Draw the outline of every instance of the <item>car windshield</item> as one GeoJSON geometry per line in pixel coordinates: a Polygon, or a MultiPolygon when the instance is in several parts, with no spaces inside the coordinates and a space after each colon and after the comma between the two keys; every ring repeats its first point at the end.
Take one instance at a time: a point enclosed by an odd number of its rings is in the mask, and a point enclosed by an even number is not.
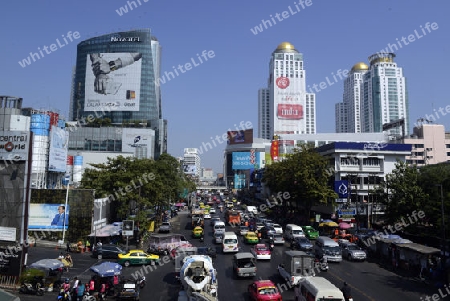
{"type": "Polygon", "coordinates": [[[292,232],[294,235],[298,235],[303,234],[303,231],[299,230],[292,230],[292,232]]]}
{"type": "Polygon", "coordinates": [[[240,229],[245,231],[246,230],[250,229],[246,226],[241,226],[241,228],[240,229]]]}
{"type": "Polygon", "coordinates": [[[360,248],[358,246],[354,245],[348,245],[348,249],[351,250],[360,250],[360,248]]]}
{"type": "Polygon", "coordinates": [[[325,246],[324,249],[325,251],[332,252],[340,252],[340,248],[338,246],[330,247],[325,246]]]}
{"type": "Polygon", "coordinates": [[[236,244],[237,242],[237,240],[235,239],[226,239],[225,241],[224,239],[224,244],[236,244]]]}
{"type": "Polygon", "coordinates": [[[266,251],[269,249],[266,247],[257,247],[257,249],[256,247],[257,251],[266,251]]]}
{"type": "Polygon", "coordinates": [[[259,290],[259,294],[262,295],[267,295],[276,294],[277,292],[276,288],[274,287],[268,287],[264,288],[260,288],[259,290]]]}

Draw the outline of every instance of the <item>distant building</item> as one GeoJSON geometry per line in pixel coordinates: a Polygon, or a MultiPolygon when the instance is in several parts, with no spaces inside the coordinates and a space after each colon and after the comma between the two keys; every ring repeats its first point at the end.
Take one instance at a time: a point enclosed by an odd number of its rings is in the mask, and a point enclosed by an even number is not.
{"type": "Polygon", "coordinates": [[[183,172],[188,175],[190,175],[196,177],[200,177],[201,169],[201,161],[198,150],[197,148],[186,148],[184,149],[183,162],[183,172]]]}

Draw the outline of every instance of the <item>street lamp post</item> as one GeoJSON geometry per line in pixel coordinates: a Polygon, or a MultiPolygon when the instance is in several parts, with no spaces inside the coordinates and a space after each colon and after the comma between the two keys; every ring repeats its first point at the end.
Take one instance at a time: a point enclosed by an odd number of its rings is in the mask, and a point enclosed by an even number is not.
{"type": "Polygon", "coordinates": [[[66,218],[68,203],[69,190],[70,184],[70,177],[66,177],[67,181],[66,197],[65,200],[64,214],[63,225],[63,231],[62,242],[64,245],[65,237],[66,219],[66,218]]]}
{"type": "Polygon", "coordinates": [[[437,184],[434,186],[440,187],[440,191],[441,207],[441,217],[442,237],[441,235],[442,243],[442,252],[443,260],[441,260],[441,261],[445,267],[446,257],[446,242],[445,223],[445,219],[444,204],[443,189],[443,185],[441,184],[437,184]]]}

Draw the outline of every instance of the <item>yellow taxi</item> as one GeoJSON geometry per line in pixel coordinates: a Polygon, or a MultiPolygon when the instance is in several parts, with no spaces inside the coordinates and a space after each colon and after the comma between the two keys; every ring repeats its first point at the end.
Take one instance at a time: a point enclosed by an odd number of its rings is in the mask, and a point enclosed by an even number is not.
{"type": "Polygon", "coordinates": [[[201,238],[199,237],[203,236],[203,228],[199,226],[196,226],[192,231],[192,236],[195,238],[201,238]]]}
{"type": "Polygon", "coordinates": [[[134,250],[131,250],[124,254],[119,254],[117,263],[118,263],[127,267],[131,265],[145,265],[149,264],[152,265],[159,264],[160,262],[160,257],[157,255],[153,254],[149,254],[142,250],[136,250],[138,249],[134,250]]]}
{"type": "Polygon", "coordinates": [[[259,239],[256,233],[254,232],[249,231],[250,232],[246,232],[248,233],[244,235],[244,242],[248,244],[255,244],[259,243],[259,239]]]}

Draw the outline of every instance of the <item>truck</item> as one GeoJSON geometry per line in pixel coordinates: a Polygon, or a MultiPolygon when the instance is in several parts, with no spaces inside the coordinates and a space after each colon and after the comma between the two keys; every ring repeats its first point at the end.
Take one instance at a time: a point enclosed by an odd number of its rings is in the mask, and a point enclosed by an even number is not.
{"type": "Polygon", "coordinates": [[[253,254],[249,252],[239,252],[233,256],[233,268],[234,274],[238,277],[255,277],[256,275],[257,268],[256,267],[256,260],[253,254]]]}
{"type": "Polygon", "coordinates": [[[302,251],[284,251],[282,258],[282,263],[278,265],[277,269],[281,277],[293,287],[299,285],[305,278],[315,276],[315,259],[313,256],[302,251]]]}
{"type": "Polygon", "coordinates": [[[229,225],[234,226],[240,226],[241,222],[241,216],[239,212],[234,210],[227,210],[225,214],[225,218],[229,225]]]}

